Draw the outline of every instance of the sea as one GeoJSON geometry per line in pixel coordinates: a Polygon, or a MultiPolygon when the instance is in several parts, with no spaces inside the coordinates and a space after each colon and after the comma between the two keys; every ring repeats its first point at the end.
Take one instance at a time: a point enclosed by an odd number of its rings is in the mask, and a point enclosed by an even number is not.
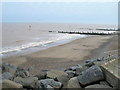
{"type": "Polygon", "coordinates": [[[86,35],[76,34],[58,33],[58,31],[77,31],[86,30],[87,32],[88,28],[90,30],[95,30],[97,28],[107,28],[105,27],[112,28],[116,28],[116,26],[112,25],[102,25],[84,24],[69,24],[61,23],[63,24],[57,23],[2,23],[2,48],[0,52],[0,57],[4,58],[16,55],[23,55],[35,52],[46,49],[52,47],[67,43],[77,39],[89,37],[91,36],[86,35]],[[50,31],[55,31],[53,32],[48,32],[50,31]]]}

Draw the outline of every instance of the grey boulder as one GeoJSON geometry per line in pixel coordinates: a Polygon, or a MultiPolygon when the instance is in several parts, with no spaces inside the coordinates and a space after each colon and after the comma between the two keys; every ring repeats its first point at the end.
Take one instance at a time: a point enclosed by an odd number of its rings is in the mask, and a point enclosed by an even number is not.
{"type": "Polygon", "coordinates": [[[78,65],[71,67],[66,70],[69,70],[76,71],[76,68],[82,67],[81,66],[79,63],[78,65]]]}
{"type": "Polygon", "coordinates": [[[47,86],[49,85],[54,88],[61,88],[62,87],[62,83],[60,82],[55,81],[52,79],[43,79],[45,80],[40,80],[39,82],[39,86],[45,88],[49,87],[47,86]]]}
{"type": "Polygon", "coordinates": [[[2,79],[7,79],[12,80],[13,78],[13,76],[8,72],[4,72],[2,75],[2,79]]]}
{"type": "Polygon", "coordinates": [[[13,81],[4,79],[2,82],[2,88],[14,88],[12,89],[19,88],[23,88],[23,86],[21,84],[14,82],[13,81]]]}
{"type": "Polygon", "coordinates": [[[69,79],[68,75],[65,75],[57,77],[57,80],[63,84],[63,88],[66,88],[67,86],[67,82],[68,84],[69,79]]]}
{"type": "Polygon", "coordinates": [[[56,78],[58,77],[66,75],[69,75],[67,73],[59,70],[51,70],[47,72],[47,77],[54,79],[58,79],[56,78]]]}
{"type": "Polygon", "coordinates": [[[38,78],[36,77],[27,77],[25,78],[17,77],[13,80],[17,83],[19,83],[25,87],[32,88],[38,88],[38,78]]]}
{"type": "Polygon", "coordinates": [[[12,75],[14,76],[16,72],[17,68],[17,67],[11,64],[3,63],[2,68],[3,72],[8,72],[12,75]]]}
{"type": "Polygon", "coordinates": [[[88,69],[84,71],[77,77],[80,83],[80,84],[84,86],[85,85],[92,84],[93,83],[104,79],[104,76],[102,71],[100,67],[96,65],[93,66],[88,69]]]}
{"type": "Polygon", "coordinates": [[[65,71],[68,75],[69,78],[71,78],[75,76],[75,71],[70,70],[66,70],[68,71],[65,71]]]}
{"type": "Polygon", "coordinates": [[[67,87],[68,89],[73,88],[75,89],[76,87],[77,89],[82,87],[80,85],[77,77],[73,77],[75,78],[71,78],[68,82],[67,87]]]}
{"type": "Polygon", "coordinates": [[[23,69],[17,69],[16,74],[15,73],[16,77],[20,77],[25,78],[30,76],[29,72],[23,69]]]}
{"type": "Polygon", "coordinates": [[[75,73],[78,77],[79,74],[81,74],[81,72],[86,71],[84,70],[88,69],[88,67],[84,65],[82,66],[81,66],[77,68],[76,69],[75,73]]]}

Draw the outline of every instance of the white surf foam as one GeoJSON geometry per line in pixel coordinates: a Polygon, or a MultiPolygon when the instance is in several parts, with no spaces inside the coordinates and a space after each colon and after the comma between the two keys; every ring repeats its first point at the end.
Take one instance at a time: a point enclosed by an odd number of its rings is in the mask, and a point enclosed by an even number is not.
{"type": "Polygon", "coordinates": [[[48,44],[56,42],[61,40],[70,39],[74,37],[78,36],[82,38],[83,37],[85,37],[85,35],[79,35],[71,34],[73,35],[67,34],[63,34],[65,35],[61,35],[58,37],[51,38],[51,40],[47,40],[38,42],[31,42],[20,46],[12,47],[8,47],[2,48],[2,51],[0,51],[0,54],[3,54],[11,52],[20,51],[24,49],[31,48],[32,47],[43,46],[44,44],[44,46],[48,44]]]}

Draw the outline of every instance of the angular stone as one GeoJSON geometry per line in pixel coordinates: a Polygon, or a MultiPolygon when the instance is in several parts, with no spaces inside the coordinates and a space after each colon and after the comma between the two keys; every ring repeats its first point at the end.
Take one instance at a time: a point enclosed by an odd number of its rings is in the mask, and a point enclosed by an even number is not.
{"type": "Polygon", "coordinates": [[[3,62],[2,65],[2,72],[8,72],[9,71],[8,64],[3,62]]]}
{"type": "Polygon", "coordinates": [[[48,89],[46,90],[54,90],[54,88],[52,86],[48,85],[47,86],[48,89]]]}
{"type": "Polygon", "coordinates": [[[45,79],[46,79],[47,75],[47,71],[41,71],[39,74],[35,75],[38,79],[38,80],[45,79]]]}
{"type": "Polygon", "coordinates": [[[44,87],[42,88],[47,88],[48,84],[49,85],[54,88],[61,88],[62,87],[62,83],[60,82],[55,81],[52,79],[43,79],[45,80],[40,80],[39,82],[39,86],[44,87]]]}
{"type": "Polygon", "coordinates": [[[87,68],[88,70],[88,67],[83,65],[84,66],[82,66],[78,68],[76,68],[75,74],[78,76],[81,72],[86,70],[87,68]]]}
{"type": "Polygon", "coordinates": [[[17,78],[17,76],[20,77],[25,78],[30,76],[29,72],[23,69],[17,69],[16,73],[15,74],[17,78]]]}
{"type": "Polygon", "coordinates": [[[55,79],[56,78],[57,80],[57,76],[58,77],[66,75],[69,75],[65,72],[56,70],[51,70],[47,72],[47,77],[55,79]]]}
{"type": "Polygon", "coordinates": [[[94,62],[94,60],[86,60],[85,63],[94,62]]]}
{"type": "Polygon", "coordinates": [[[3,72],[9,72],[13,77],[15,75],[17,68],[17,67],[11,64],[3,63],[2,68],[3,72]]]}
{"type": "Polygon", "coordinates": [[[79,81],[81,84],[81,85],[85,86],[84,85],[92,84],[93,83],[104,79],[104,76],[102,71],[101,68],[96,65],[93,66],[88,69],[84,71],[77,77],[79,81]]]}
{"type": "Polygon", "coordinates": [[[67,86],[67,82],[68,84],[69,79],[68,75],[65,75],[57,77],[57,80],[63,84],[63,88],[66,88],[67,86]]]}
{"type": "Polygon", "coordinates": [[[94,62],[95,61],[91,61],[87,63],[86,62],[85,66],[90,67],[94,65],[95,65],[94,62]]]}
{"type": "Polygon", "coordinates": [[[65,71],[68,75],[69,78],[71,78],[75,76],[75,71],[70,70],[66,70],[68,71],[65,71]]]}
{"type": "Polygon", "coordinates": [[[75,88],[73,89],[77,88],[77,89],[82,87],[80,85],[77,77],[73,77],[75,78],[71,78],[68,82],[67,86],[68,90],[70,88],[75,88]]]}
{"type": "Polygon", "coordinates": [[[3,80],[2,84],[2,88],[15,88],[13,89],[18,88],[22,88],[23,86],[21,84],[13,82],[14,81],[9,80],[5,80],[7,79],[3,80]]]}
{"type": "Polygon", "coordinates": [[[104,88],[113,88],[111,87],[106,85],[94,84],[95,85],[91,85],[84,88],[86,88],[85,90],[87,90],[87,88],[96,88],[101,88],[105,90],[104,88]]]}
{"type": "Polygon", "coordinates": [[[31,77],[33,76],[24,78],[18,77],[17,77],[13,80],[17,83],[19,83],[25,87],[32,88],[38,88],[38,78],[36,77],[31,77]]]}
{"type": "Polygon", "coordinates": [[[13,76],[8,72],[4,72],[2,75],[2,79],[7,79],[12,80],[13,78],[13,76]]]}
{"type": "Polygon", "coordinates": [[[81,66],[79,63],[78,65],[68,68],[68,70],[76,71],[76,68],[82,67],[81,66]]]}

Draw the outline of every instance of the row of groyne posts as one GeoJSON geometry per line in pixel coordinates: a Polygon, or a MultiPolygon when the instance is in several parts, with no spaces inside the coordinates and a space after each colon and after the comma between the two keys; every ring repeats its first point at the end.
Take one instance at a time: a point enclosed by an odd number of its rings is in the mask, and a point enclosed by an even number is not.
{"type": "Polygon", "coordinates": [[[75,34],[80,34],[93,35],[118,35],[118,31],[48,31],[51,32],[55,32],[62,33],[75,34]]]}

